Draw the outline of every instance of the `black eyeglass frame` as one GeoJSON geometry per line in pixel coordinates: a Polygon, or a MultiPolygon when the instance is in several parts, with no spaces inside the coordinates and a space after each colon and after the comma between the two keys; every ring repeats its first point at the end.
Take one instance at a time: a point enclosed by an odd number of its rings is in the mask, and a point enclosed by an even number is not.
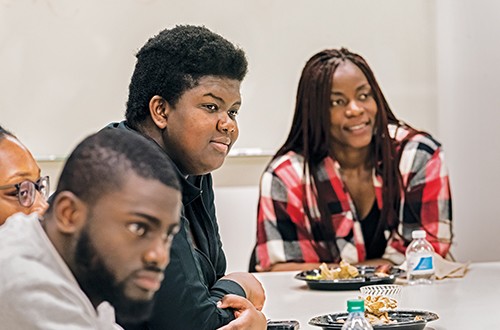
{"type": "MultiPolygon", "coordinates": [[[[4,190],[14,188],[16,188],[16,193],[19,202],[21,206],[26,207],[30,207],[34,204],[36,197],[36,193],[33,193],[24,203],[20,191],[20,190],[23,185],[30,184],[35,188],[35,190],[39,192],[46,201],[50,194],[50,181],[49,176],[44,176],[39,178],[35,183],[30,180],[24,180],[18,183],[8,185],[0,186],[0,190],[4,190]]],[[[34,191],[32,188],[28,191],[34,191]]]]}

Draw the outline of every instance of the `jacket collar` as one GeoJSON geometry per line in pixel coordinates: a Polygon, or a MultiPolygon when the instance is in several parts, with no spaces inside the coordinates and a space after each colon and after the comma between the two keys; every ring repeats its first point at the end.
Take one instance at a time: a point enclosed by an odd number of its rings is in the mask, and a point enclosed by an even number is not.
{"type": "MultiPolygon", "coordinates": [[[[195,199],[201,195],[202,191],[201,187],[203,180],[203,176],[185,176],[179,169],[177,165],[172,161],[175,170],[177,174],[182,187],[182,195],[184,207],[189,204],[195,199]]],[[[132,131],[137,132],[127,125],[127,123],[125,120],[120,122],[113,122],[106,126],[106,128],[125,129],[132,131]]],[[[155,143],[162,152],[166,153],[158,144],[157,142],[145,135],[141,135],[155,143]]]]}

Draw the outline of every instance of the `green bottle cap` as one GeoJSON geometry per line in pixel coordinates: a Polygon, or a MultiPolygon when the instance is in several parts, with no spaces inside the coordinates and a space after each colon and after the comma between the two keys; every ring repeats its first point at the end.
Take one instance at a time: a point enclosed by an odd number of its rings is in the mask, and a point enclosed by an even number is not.
{"type": "Polygon", "coordinates": [[[354,312],[364,312],[365,308],[364,304],[364,300],[358,299],[352,299],[347,301],[347,309],[349,313],[354,312]]]}

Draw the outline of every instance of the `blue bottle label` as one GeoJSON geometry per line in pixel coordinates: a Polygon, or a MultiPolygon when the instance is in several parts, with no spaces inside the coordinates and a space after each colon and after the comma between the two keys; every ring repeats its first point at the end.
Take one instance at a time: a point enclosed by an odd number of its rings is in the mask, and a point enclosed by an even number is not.
{"type": "Polygon", "coordinates": [[[433,268],[433,260],[432,256],[427,256],[429,257],[421,257],[418,263],[415,267],[414,270],[432,270],[433,268]]]}
{"type": "Polygon", "coordinates": [[[433,257],[434,256],[413,256],[409,261],[408,268],[412,274],[427,274],[432,273],[434,272],[433,257]]]}

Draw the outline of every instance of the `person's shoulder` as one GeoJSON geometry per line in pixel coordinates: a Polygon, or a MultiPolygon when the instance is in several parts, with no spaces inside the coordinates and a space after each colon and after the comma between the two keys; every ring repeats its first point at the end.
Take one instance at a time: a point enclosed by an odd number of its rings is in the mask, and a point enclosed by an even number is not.
{"type": "Polygon", "coordinates": [[[23,254],[26,249],[30,249],[32,242],[33,233],[36,231],[35,227],[40,225],[37,214],[33,213],[29,215],[20,212],[10,216],[0,228],[0,263],[3,267],[3,260],[10,260],[13,254],[18,255],[23,254]]]}
{"type": "Polygon", "coordinates": [[[296,167],[303,168],[304,158],[301,154],[299,154],[293,151],[288,151],[288,152],[273,159],[270,163],[267,168],[267,171],[271,171],[270,172],[278,170],[283,168],[292,166],[298,168],[296,167]]]}
{"type": "Polygon", "coordinates": [[[20,252],[16,253],[14,248],[8,249],[11,253],[11,257],[5,257],[4,251],[0,252],[1,256],[0,261],[2,265],[0,275],[2,283],[0,287],[0,297],[4,289],[17,290],[21,291],[25,290],[29,287],[37,287],[44,289],[51,290],[51,287],[62,287],[64,286],[75,287],[76,283],[72,283],[58,272],[58,267],[54,267],[53,264],[46,262],[47,257],[43,256],[45,251],[35,251],[35,247],[28,249],[24,249],[20,252]]]}
{"type": "Polygon", "coordinates": [[[421,131],[413,131],[413,130],[403,126],[389,125],[389,131],[391,135],[396,141],[401,142],[406,141],[404,151],[416,149],[432,154],[437,151],[441,147],[441,143],[437,140],[429,133],[421,131]]]}
{"type": "Polygon", "coordinates": [[[8,259],[2,259],[2,269],[0,276],[0,309],[16,310],[20,308],[25,309],[25,313],[30,314],[38,314],[44,309],[48,314],[55,313],[54,309],[73,313],[83,318],[85,314],[92,319],[93,316],[90,302],[78,285],[76,281],[73,281],[51,264],[44,262],[35,255],[31,256],[25,253],[22,255],[8,259]]]}
{"type": "Polygon", "coordinates": [[[44,233],[43,229],[35,213],[29,216],[20,214],[9,218],[7,222],[0,228],[0,262],[1,266],[0,277],[0,297],[8,290],[21,293],[36,288],[49,291],[54,287],[63,287],[78,291],[79,288],[76,282],[68,278],[69,269],[63,269],[62,265],[58,265],[64,261],[59,261],[52,253],[58,253],[52,251],[47,237],[43,237],[44,233]]]}
{"type": "Polygon", "coordinates": [[[0,229],[0,319],[7,322],[14,321],[19,317],[23,317],[23,321],[17,320],[15,329],[24,329],[31,328],[35,324],[41,328],[64,329],[64,322],[70,319],[75,323],[71,326],[82,325],[77,329],[95,329],[95,312],[90,302],[74,278],[71,272],[57,252],[46,235],[36,214],[29,215],[17,214],[7,221],[0,229]]]}
{"type": "Polygon", "coordinates": [[[0,319],[4,322],[15,322],[16,326],[11,329],[34,329],[35,325],[41,329],[97,329],[97,317],[90,302],[78,285],[67,281],[61,282],[58,276],[54,277],[54,273],[48,267],[32,267],[32,263],[25,259],[23,261],[14,263],[6,269],[2,266],[2,272],[0,290],[0,319]]]}
{"type": "Polygon", "coordinates": [[[37,305],[46,305],[57,306],[72,305],[81,312],[85,309],[85,298],[83,293],[76,283],[73,283],[56,272],[49,265],[42,263],[37,259],[25,255],[11,260],[2,260],[2,269],[0,277],[0,309],[8,308],[5,304],[12,305],[12,308],[18,308],[23,305],[29,310],[33,308],[41,308],[37,305]],[[38,307],[33,306],[35,303],[38,307]]]}

